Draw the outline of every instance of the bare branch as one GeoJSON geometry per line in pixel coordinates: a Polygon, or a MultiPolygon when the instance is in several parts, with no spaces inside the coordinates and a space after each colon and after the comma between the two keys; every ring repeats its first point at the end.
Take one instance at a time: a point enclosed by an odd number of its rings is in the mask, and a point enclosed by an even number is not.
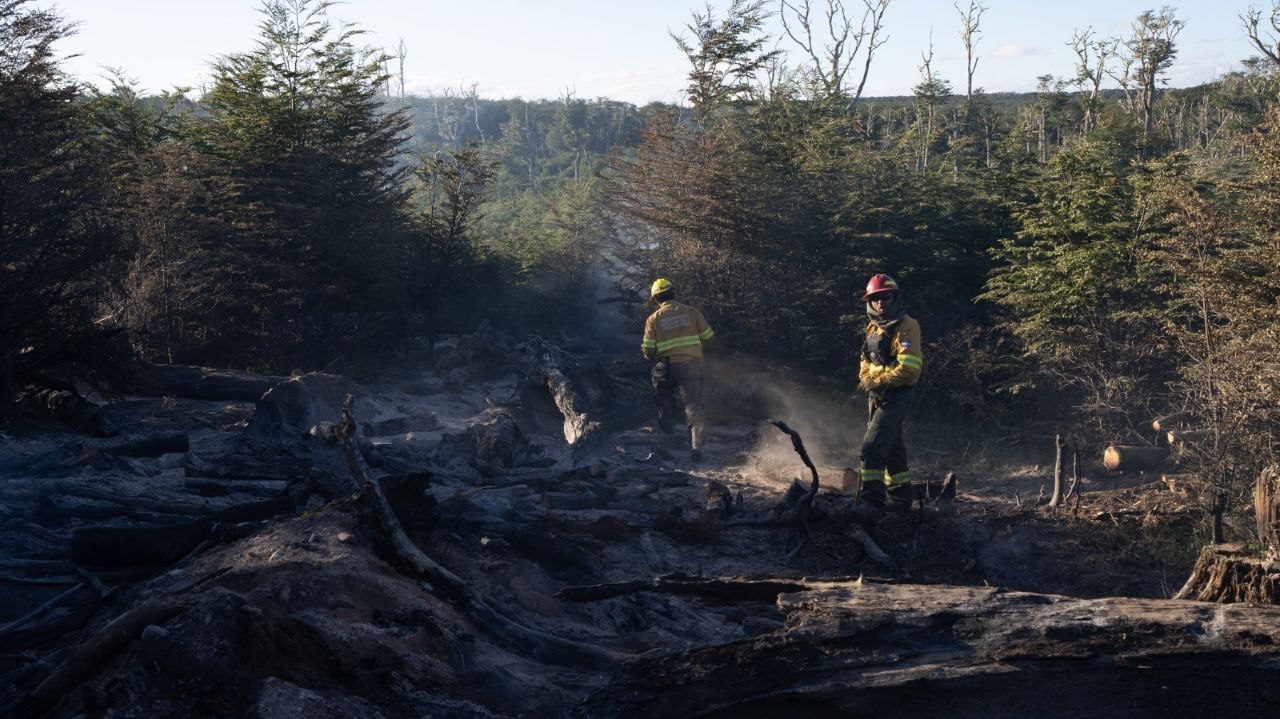
{"type": "Polygon", "coordinates": [[[1260,26],[1264,12],[1251,5],[1247,11],[1239,16],[1243,28],[1252,44],[1267,58],[1273,63],[1280,67],[1280,0],[1273,0],[1269,16],[1269,23],[1274,30],[1276,34],[1262,30],[1260,26]]]}
{"type": "Polygon", "coordinates": [[[966,61],[967,85],[966,98],[971,101],[973,93],[973,80],[978,62],[974,52],[978,39],[981,34],[981,18],[988,8],[984,6],[977,0],[970,0],[968,8],[963,10],[957,2],[954,6],[960,16],[961,24],[960,36],[965,49],[966,61]]]}
{"type": "Polygon", "coordinates": [[[855,29],[842,0],[827,0],[819,25],[815,25],[814,10],[809,0],[780,0],[780,16],[785,34],[809,57],[811,76],[817,81],[824,97],[834,97],[846,94],[846,78],[853,64],[861,53],[863,60],[863,72],[852,98],[855,102],[862,94],[875,52],[885,41],[881,36],[883,16],[891,0],[863,0],[864,12],[859,26],[855,29]]]}

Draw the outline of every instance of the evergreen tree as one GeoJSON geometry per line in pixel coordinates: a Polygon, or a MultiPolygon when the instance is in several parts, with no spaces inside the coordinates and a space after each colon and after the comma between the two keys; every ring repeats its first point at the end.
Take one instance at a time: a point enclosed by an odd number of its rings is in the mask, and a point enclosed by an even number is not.
{"type": "Polygon", "coordinates": [[[0,261],[0,401],[7,398],[13,382],[43,366],[69,357],[106,327],[93,322],[106,286],[97,271],[114,248],[114,239],[100,209],[103,178],[101,163],[78,99],[79,89],[63,72],[56,58],[56,44],[72,31],[56,13],[34,7],[28,0],[0,0],[0,113],[0,261]]]}
{"type": "Polygon", "coordinates": [[[1007,388],[1012,391],[1024,390],[1036,377],[1064,390],[1101,436],[1130,427],[1134,417],[1146,417],[1142,410],[1158,393],[1172,368],[1163,326],[1166,296],[1160,289],[1166,276],[1163,268],[1146,254],[1158,230],[1144,206],[1144,173],[1131,161],[1138,144],[1107,140],[1101,129],[1082,147],[1056,154],[1033,185],[1034,198],[1014,214],[1021,227],[1016,238],[1006,239],[992,253],[998,264],[979,299],[992,301],[1008,312],[1008,328],[1019,341],[1028,364],[1026,378],[1007,388]]]}
{"type": "Polygon", "coordinates": [[[268,358],[277,363],[291,361],[288,350],[310,349],[295,355],[321,361],[335,339],[353,336],[348,313],[389,309],[400,295],[386,268],[395,266],[406,196],[405,167],[398,164],[408,119],[404,109],[388,109],[380,93],[387,79],[381,55],[364,53],[354,45],[359,30],[334,31],[325,13],[333,3],[312,0],[271,0],[264,4],[260,39],[252,52],[224,57],[215,64],[212,87],[201,102],[208,113],[194,121],[195,146],[210,160],[210,211],[228,232],[227,246],[213,250],[228,255],[220,298],[229,331],[287,351],[268,358]]]}

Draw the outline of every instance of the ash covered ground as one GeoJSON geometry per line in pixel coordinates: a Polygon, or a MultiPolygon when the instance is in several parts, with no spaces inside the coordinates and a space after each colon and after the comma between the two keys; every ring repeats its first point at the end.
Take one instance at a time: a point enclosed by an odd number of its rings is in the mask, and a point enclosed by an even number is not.
{"type": "Polygon", "coordinates": [[[842,468],[854,464],[862,420],[854,405],[785,369],[714,357],[708,363],[709,440],[704,461],[691,466],[683,435],[656,432],[645,364],[579,339],[515,338],[486,329],[444,342],[434,363],[408,362],[361,383],[322,373],[278,379],[222,374],[229,386],[271,387],[259,400],[150,396],[86,387],[117,436],[93,438],[53,423],[6,427],[0,452],[1,702],[11,716],[99,717],[754,716],[857,713],[1088,716],[1259,710],[1280,698],[1273,680],[1280,628],[1276,608],[1169,601],[1196,559],[1179,550],[1200,523],[1195,498],[1140,478],[1106,476],[1090,465],[1068,505],[1052,510],[1037,499],[1052,470],[1025,460],[969,462],[961,438],[915,425],[909,437],[924,501],[864,535],[848,517],[853,498],[840,490],[842,468]],[[795,498],[812,487],[809,471],[771,419],[783,420],[803,437],[821,481],[801,527],[795,498]],[[392,533],[369,493],[372,479],[386,496],[401,534],[392,533]],[[948,472],[960,481],[955,499],[936,500],[948,472]],[[354,425],[340,426],[343,400],[350,395],[354,425]],[[1176,679],[1212,676],[1210,692],[1176,679]],[[873,559],[861,535],[891,561],[873,559]]]}

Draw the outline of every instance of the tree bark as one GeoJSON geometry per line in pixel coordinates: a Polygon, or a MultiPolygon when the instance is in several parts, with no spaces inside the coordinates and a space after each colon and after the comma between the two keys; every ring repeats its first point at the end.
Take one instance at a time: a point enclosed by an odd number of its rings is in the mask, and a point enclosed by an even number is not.
{"type": "Polygon", "coordinates": [[[1258,538],[1274,554],[1280,551],[1280,464],[1266,468],[1260,473],[1255,485],[1255,514],[1258,538]]]}
{"type": "Polygon", "coordinates": [[[1138,447],[1114,445],[1106,448],[1103,459],[1104,465],[1108,470],[1124,472],[1157,471],[1164,467],[1169,455],[1169,449],[1157,447],[1138,447]]]}
{"type": "MultiPolygon", "coordinates": [[[[786,616],[783,630],[663,656],[646,656],[627,665],[622,675],[588,697],[577,711],[584,716],[772,716],[799,708],[808,716],[938,716],[964,706],[979,714],[973,703],[1000,696],[1010,715],[1070,717],[1087,695],[1091,709],[1137,700],[1150,712],[1173,714],[1189,700],[1222,711],[1242,687],[1269,686],[1280,647],[1280,607],[1221,607],[1187,602],[1126,598],[1082,599],[985,587],[887,584],[867,580],[861,583],[808,581],[806,591],[779,595],[776,606],[786,616]],[[1172,696],[1177,684],[1168,678],[1180,669],[1182,675],[1213,678],[1172,696]],[[1249,679],[1206,698],[1205,691],[1221,678],[1243,675],[1249,679]]],[[[1232,711],[1259,705],[1256,692],[1231,705],[1232,711]]]]}
{"type": "Polygon", "coordinates": [[[1053,491],[1047,506],[1056,508],[1062,504],[1064,496],[1065,457],[1064,452],[1066,443],[1058,433],[1055,437],[1055,447],[1056,451],[1055,458],[1053,491]]]}
{"type": "Polygon", "coordinates": [[[1280,563],[1249,555],[1245,546],[1241,544],[1214,544],[1203,548],[1191,575],[1174,598],[1223,603],[1250,602],[1268,604],[1280,604],[1280,563]]]}
{"type": "Polygon", "coordinates": [[[281,376],[258,375],[228,370],[176,365],[162,365],[138,363],[123,380],[121,389],[128,393],[156,397],[176,397],[201,400],[257,401],[266,391],[289,378],[281,376]]]}

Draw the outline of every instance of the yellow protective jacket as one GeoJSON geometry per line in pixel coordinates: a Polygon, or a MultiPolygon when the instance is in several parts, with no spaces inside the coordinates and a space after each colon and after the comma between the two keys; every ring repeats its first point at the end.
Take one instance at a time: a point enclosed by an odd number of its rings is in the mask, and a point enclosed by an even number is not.
{"type": "Polygon", "coordinates": [[[922,373],[923,363],[921,344],[921,330],[918,321],[906,314],[889,330],[882,329],[872,321],[867,327],[867,343],[889,332],[896,331],[891,346],[890,364],[876,364],[869,358],[865,346],[860,352],[859,380],[868,385],[871,390],[884,390],[917,384],[922,373]]]}
{"type": "Polygon", "coordinates": [[[646,359],[665,358],[674,363],[679,363],[702,358],[702,343],[709,341],[715,336],[713,331],[697,308],[674,301],[664,302],[647,318],[641,347],[642,353],[646,359]]]}

